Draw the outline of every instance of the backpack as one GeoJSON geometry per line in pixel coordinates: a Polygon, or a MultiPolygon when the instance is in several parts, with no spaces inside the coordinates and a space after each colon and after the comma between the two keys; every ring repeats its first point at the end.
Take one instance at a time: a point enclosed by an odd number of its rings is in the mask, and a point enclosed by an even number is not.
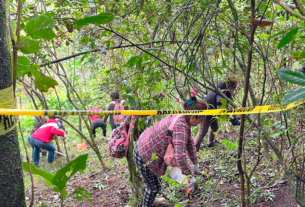
{"type": "MultiPolygon", "coordinates": [[[[128,117],[123,123],[123,124],[118,127],[112,131],[112,132],[108,146],[108,152],[111,157],[120,158],[122,158],[126,156],[128,151],[129,141],[130,131],[133,126],[131,122],[130,125],[128,133],[127,131],[127,122],[130,118],[132,116],[128,116],[128,117]]],[[[134,119],[133,117],[132,120],[134,119]]]]}
{"type": "MultiPolygon", "coordinates": [[[[124,115],[113,115],[114,123],[116,125],[120,125],[124,120],[124,115]]],[[[115,105],[114,110],[115,111],[120,111],[124,110],[123,101],[122,99],[119,103],[117,101],[113,101],[115,105]]]]}

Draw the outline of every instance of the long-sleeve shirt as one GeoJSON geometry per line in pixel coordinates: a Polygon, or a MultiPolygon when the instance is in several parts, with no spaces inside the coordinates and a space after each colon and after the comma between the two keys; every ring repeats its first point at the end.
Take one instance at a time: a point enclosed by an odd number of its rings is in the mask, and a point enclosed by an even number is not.
{"type": "MultiPolygon", "coordinates": [[[[167,166],[164,160],[164,156],[169,143],[168,142],[167,133],[172,120],[174,116],[168,116],[157,123],[143,132],[139,138],[137,145],[139,153],[144,161],[155,175],[159,177],[165,174],[167,166]],[[155,160],[151,160],[153,154],[155,154],[159,157],[155,160]]],[[[181,116],[176,122],[173,130],[172,141],[174,145],[175,154],[174,155],[178,165],[184,175],[193,175],[193,172],[187,160],[186,151],[194,165],[198,163],[198,159],[195,148],[193,138],[191,134],[191,126],[187,122],[184,116],[181,116]]]]}
{"type": "Polygon", "coordinates": [[[46,124],[43,125],[32,134],[31,137],[39,140],[46,143],[49,143],[55,135],[61,136],[65,136],[65,132],[57,129],[61,126],[59,126],[59,122],[53,119],[49,119],[46,124]]]}

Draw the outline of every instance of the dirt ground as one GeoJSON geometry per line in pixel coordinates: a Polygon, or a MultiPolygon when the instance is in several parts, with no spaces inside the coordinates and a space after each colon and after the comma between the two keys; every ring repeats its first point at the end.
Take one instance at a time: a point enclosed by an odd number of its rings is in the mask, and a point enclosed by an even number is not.
{"type": "MultiPolygon", "coordinates": [[[[190,201],[180,187],[175,193],[176,197],[171,194],[168,183],[162,181],[162,196],[167,197],[167,202],[159,207],[171,207],[192,206],[197,207],[202,206],[213,207],[224,206],[222,207],[236,206],[240,206],[240,197],[239,178],[235,162],[230,158],[222,158],[226,164],[226,159],[231,163],[231,171],[227,170],[224,176],[220,176],[217,172],[225,170],[225,167],[218,169],[221,156],[230,154],[223,148],[210,150],[204,152],[207,153],[203,156],[206,160],[200,162],[200,172],[208,172],[201,175],[201,178],[197,188],[193,194],[190,201]],[[208,183],[217,184],[216,188],[207,189],[208,183]],[[207,159],[204,157],[211,156],[207,159]]],[[[83,207],[120,207],[131,206],[130,202],[132,196],[128,181],[128,171],[126,161],[109,157],[106,152],[107,142],[101,142],[99,145],[102,151],[105,155],[105,160],[111,171],[103,171],[92,150],[88,149],[85,151],[89,153],[90,160],[87,163],[87,168],[83,174],[77,173],[68,181],[68,185],[73,186],[68,192],[71,192],[77,185],[88,190],[92,196],[92,204],[87,200],[79,201],[69,197],[64,201],[64,206],[83,207]]],[[[286,181],[277,178],[274,185],[269,188],[265,188],[254,195],[250,206],[257,207],[296,207],[299,205],[294,201],[292,193],[286,181]]],[[[35,178],[35,201],[34,206],[60,206],[60,200],[58,194],[53,192],[51,187],[46,186],[42,179],[35,178]]],[[[268,166],[260,165],[257,170],[257,179],[252,180],[253,190],[265,186],[276,175],[269,170],[275,168],[272,163],[268,166]]],[[[41,169],[54,173],[55,168],[60,168],[66,163],[64,157],[60,157],[51,165],[47,164],[45,158],[41,158],[41,169]]],[[[31,189],[29,186],[26,191],[27,203],[31,197],[31,189]]],[[[77,156],[77,153],[71,152],[72,158],[77,156]]],[[[72,151],[74,146],[69,146],[68,150],[72,151]]],[[[231,132],[230,137],[238,136],[231,132]]],[[[29,180],[27,185],[31,186],[29,180]]],[[[206,148],[203,144],[202,149],[206,148]]],[[[219,137],[224,138],[221,134],[219,137]]],[[[136,204],[132,206],[140,206],[136,204]]]]}

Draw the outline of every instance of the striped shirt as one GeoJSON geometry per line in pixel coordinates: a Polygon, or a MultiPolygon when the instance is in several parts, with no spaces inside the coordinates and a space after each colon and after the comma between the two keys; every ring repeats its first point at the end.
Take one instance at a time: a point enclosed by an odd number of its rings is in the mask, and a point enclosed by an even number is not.
{"type": "MultiPolygon", "coordinates": [[[[174,116],[168,116],[144,131],[139,138],[137,145],[139,153],[152,172],[158,177],[162,176],[165,174],[167,166],[163,159],[168,145],[168,139],[167,137],[168,129],[174,116]],[[157,159],[151,160],[152,156],[155,153],[158,157],[157,159]]],[[[177,121],[173,129],[173,133],[172,140],[174,145],[175,153],[175,158],[179,167],[184,175],[194,175],[192,169],[189,164],[187,160],[186,152],[187,152],[193,164],[198,164],[198,160],[190,127],[191,127],[187,122],[185,116],[181,116],[177,121]]]]}

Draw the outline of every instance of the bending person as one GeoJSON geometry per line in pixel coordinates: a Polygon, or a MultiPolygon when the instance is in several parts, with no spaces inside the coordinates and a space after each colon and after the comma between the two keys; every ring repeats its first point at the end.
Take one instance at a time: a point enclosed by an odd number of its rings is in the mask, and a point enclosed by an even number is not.
{"type": "MultiPolygon", "coordinates": [[[[106,137],[107,122],[106,124],[102,119],[101,120],[99,115],[90,115],[90,116],[92,123],[92,133],[95,138],[96,136],[96,130],[97,128],[101,128],[103,132],[103,136],[106,137]]],[[[88,111],[100,111],[100,109],[96,107],[93,108],[88,111]]]]}
{"type": "MultiPolygon", "coordinates": [[[[133,154],[134,160],[137,167],[143,178],[146,188],[143,201],[143,207],[151,207],[158,192],[161,188],[158,178],[165,174],[167,166],[164,160],[165,153],[169,144],[167,135],[168,135],[169,128],[171,123],[176,116],[168,116],[161,120],[149,128],[146,129],[140,136],[134,149],[133,154]],[[159,157],[152,161],[151,158],[154,153],[159,157]]],[[[174,126],[172,133],[172,142],[174,146],[175,153],[174,155],[178,165],[184,175],[189,175],[193,176],[189,180],[192,187],[195,181],[194,177],[194,173],[199,171],[199,167],[198,160],[191,131],[191,127],[197,125],[202,122],[205,116],[191,115],[193,116],[179,116],[174,126]],[[188,154],[195,167],[192,169],[188,162],[186,154],[188,154]]],[[[197,100],[195,97],[184,103],[184,110],[206,110],[207,106],[205,102],[201,100],[197,100]]]]}
{"type": "MultiPolygon", "coordinates": [[[[209,129],[208,140],[208,147],[213,147],[219,145],[220,143],[216,141],[215,143],[214,139],[215,135],[214,134],[218,129],[218,124],[217,119],[214,117],[216,116],[208,115],[199,126],[199,130],[197,134],[195,142],[197,151],[199,151],[201,142],[208,131],[209,129]]],[[[232,99],[232,94],[235,90],[238,84],[238,82],[237,78],[233,75],[227,77],[225,81],[222,81],[217,84],[217,88],[218,88],[223,91],[223,92],[228,98],[232,99]]],[[[213,91],[209,91],[209,92],[206,97],[206,100],[209,106],[209,109],[219,109],[222,104],[221,101],[222,97],[218,95],[213,91]]]]}
{"type": "Polygon", "coordinates": [[[31,135],[30,140],[31,145],[33,145],[33,161],[35,166],[39,165],[40,156],[39,151],[40,153],[40,149],[44,149],[48,151],[49,151],[47,161],[50,163],[54,161],[55,147],[54,145],[50,143],[55,135],[62,136],[64,140],[66,137],[66,133],[58,129],[62,126],[61,125],[57,120],[53,119],[49,119],[46,124],[43,125],[38,129],[31,135]]]}
{"type": "MultiPolygon", "coordinates": [[[[28,137],[28,141],[30,144],[32,148],[32,152],[34,150],[34,146],[32,145],[30,141],[31,137],[32,134],[39,128],[44,124],[47,122],[47,118],[44,116],[37,116],[39,117],[34,116],[35,120],[36,120],[34,124],[34,126],[29,136],[28,137]]],[[[47,153],[43,151],[42,150],[42,155],[45,156],[46,156],[47,153]]],[[[34,161],[34,156],[33,159],[34,161]]]]}

